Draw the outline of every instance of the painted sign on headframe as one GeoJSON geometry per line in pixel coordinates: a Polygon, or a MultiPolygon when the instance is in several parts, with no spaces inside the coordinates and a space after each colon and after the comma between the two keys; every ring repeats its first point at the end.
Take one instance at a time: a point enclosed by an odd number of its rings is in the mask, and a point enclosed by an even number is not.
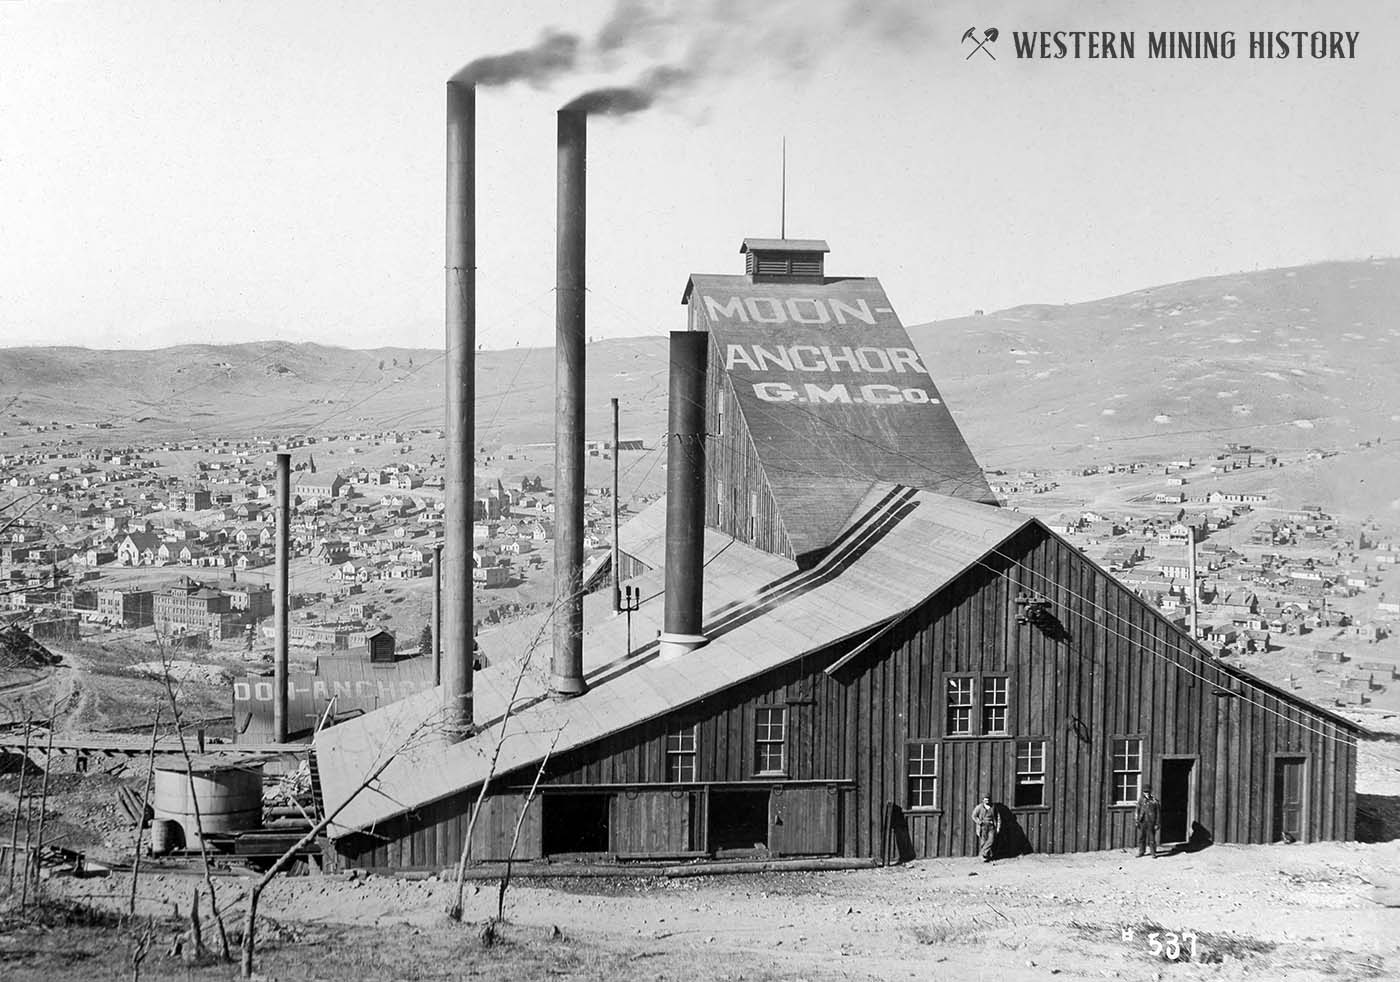
{"type": "Polygon", "coordinates": [[[816,549],[829,543],[871,483],[895,483],[991,504],[997,501],[934,383],[924,357],[913,345],[877,278],[828,278],[819,282],[752,281],[748,276],[692,276],[687,294],[691,329],[712,334],[712,364],[723,371],[796,549],[816,549]]]}

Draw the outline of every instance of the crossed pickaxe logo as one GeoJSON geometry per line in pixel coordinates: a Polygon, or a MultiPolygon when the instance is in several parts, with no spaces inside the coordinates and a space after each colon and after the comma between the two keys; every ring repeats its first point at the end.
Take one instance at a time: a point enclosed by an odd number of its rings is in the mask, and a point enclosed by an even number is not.
{"type": "Polygon", "coordinates": [[[970,27],[962,37],[962,42],[975,41],[976,47],[967,55],[965,60],[970,60],[979,50],[995,61],[995,55],[985,45],[996,41],[1000,35],[997,27],[989,28],[984,31],[982,40],[977,40],[975,27],[970,27]]]}

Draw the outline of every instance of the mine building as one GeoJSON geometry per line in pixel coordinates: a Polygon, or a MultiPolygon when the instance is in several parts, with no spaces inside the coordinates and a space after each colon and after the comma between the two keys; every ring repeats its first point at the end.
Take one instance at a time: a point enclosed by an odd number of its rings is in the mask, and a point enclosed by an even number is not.
{"type": "Polygon", "coordinates": [[[607,589],[583,598],[580,660],[548,663],[544,650],[520,673],[532,636],[548,634],[542,619],[520,625],[518,646],[457,682],[456,696],[430,687],[316,734],[313,749],[337,858],[350,867],[435,870],[456,863],[485,781],[471,852],[477,860],[544,857],[685,858],[749,855],[920,858],[975,854],[972,810],[984,792],[997,802],[1014,849],[1058,853],[1130,847],[1138,794],[1150,784],[1163,803],[1163,841],[1255,843],[1352,839],[1355,827],[1356,724],[1223,663],[1039,520],[1000,507],[933,380],[941,368],[916,350],[877,278],[828,276],[822,240],[747,239],[741,273],[692,276],[685,288],[686,330],[672,333],[668,493],[622,528],[618,568],[629,612],[615,612],[607,589]],[[443,716],[466,703],[471,726],[449,731],[443,716]]]}

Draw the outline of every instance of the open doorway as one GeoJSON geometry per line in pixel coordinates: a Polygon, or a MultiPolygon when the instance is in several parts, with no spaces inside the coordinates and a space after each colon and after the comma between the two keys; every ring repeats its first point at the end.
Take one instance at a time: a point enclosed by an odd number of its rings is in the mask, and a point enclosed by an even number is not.
{"type": "Polygon", "coordinates": [[[542,831],[543,851],[545,855],[580,853],[607,853],[610,847],[610,795],[597,793],[544,794],[542,801],[542,831]]]}
{"type": "Polygon", "coordinates": [[[1196,818],[1194,811],[1194,758],[1163,758],[1160,764],[1160,778],[1159,799],[1161,804],[1160,821],[1160,840],[1164,843],[1183,843],[1188,840],[1192,823],[1196,818]]]}
{"type": "Polygon", "coordinates": [[[709,847],[715,855],[736,855],[767,851],[769,830],[769,790],[713,789],[709,797],[709,847]]]}

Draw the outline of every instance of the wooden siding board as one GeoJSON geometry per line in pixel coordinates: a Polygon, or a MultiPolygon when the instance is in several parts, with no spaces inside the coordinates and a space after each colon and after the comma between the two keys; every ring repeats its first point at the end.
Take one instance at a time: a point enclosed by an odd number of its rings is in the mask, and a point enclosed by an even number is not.
{"type": "MultiPolygon", "coordinates": [[[[1091,726],[1092,740],[1101,741],[1104,731],[1109,728],[1115,704],[1112,700],[1106,650],[1101,633],[1095,626],[1096,620],[1082,619],[1079,630],[1082,635],[1080,647],[1089,653],[1093,670],[1092,719],[1091,726]]],[[[1095,769],[1091,758],[1084,771],[1088,780],[1089,848],[1105,848],[1109,842],[1106,824],[1107,809],[1104,805],[1102,781],[1095,769]]],[[[1106,592],[1101,577],[1084,563],[1080,594],[1086,598],[1092,598],[1100,616],[1106,618],[1106,592]]]]}
{"type": "MultiPolygon", "coordinates": [[[[758,705],[788,705],[790,776],[851,781],[836,811],[842,852],[877,855],[885,804],[905,802],[904,744],[910,737],[934,739],[941,745],[940,812],[907,816],[916,855],[968,855],[975,851],[969,814],[984,787],[1009,803],[1014,793],[1015,737],[1044,737],[1048,743],[1048,810],[1018,815],[1030,841],[1041,851],[1118,847],[1130,843],[1131,810],[1109,808],[1110,738],[1141,733],[1151,781],[1159,782],[1162,754],[1199,754],[1198,816],[1222,842],[1267,839],[1271,754],[1293,745],[1310,757],[1310,836],[1347,836],[1354,827],[1355,751],[1301,730],[1332,725],[1271,696],[1215,697],[1212,686],[1171,666],[1178,661],[1214,681],[1225,679],[1217,665],[1198,662],[1179,632],[1076,552],[1032,525],[1005,545],[1008,578],[976,568],[921,605],[902,623],[835,676],[825,676],[822,656],[780,667],[704,701],[561,755],[545,780],[549,784],[660,783],[664,775],[664,734],[681,720],[698,722],[698,769],[703,781],[752,780],[753,710],[758,705]],[[1013,732],[1011,739],[948,739],[944,733],[945,677],[954,671],[1007,674],[1011,679],[1013,732]],[[1029,626],[1015,624],[1015,597],[1022,588],[1050,595],[1070,640],[1062,643],[1029,626]],[[1081,743],[1068,724],[1074,714],[1088,722],[1088,743],[1081,743]],[[1282,715],[1262,713],[1249,700],[1265,700],[1282,715]]],[[[426,806],[415,820],[380,826],[383,843],[363,838],[352,848],[360,865],[404,864],[446,866],[456,862],[469,809],[459,796],[426,806]]],[[[505,837],[512,831],[514,811],[480,828],[482,835],[505,837]]],[[[644,838],[678,833],[659,818],[661,832],[631,830],[644,838]]]]}

